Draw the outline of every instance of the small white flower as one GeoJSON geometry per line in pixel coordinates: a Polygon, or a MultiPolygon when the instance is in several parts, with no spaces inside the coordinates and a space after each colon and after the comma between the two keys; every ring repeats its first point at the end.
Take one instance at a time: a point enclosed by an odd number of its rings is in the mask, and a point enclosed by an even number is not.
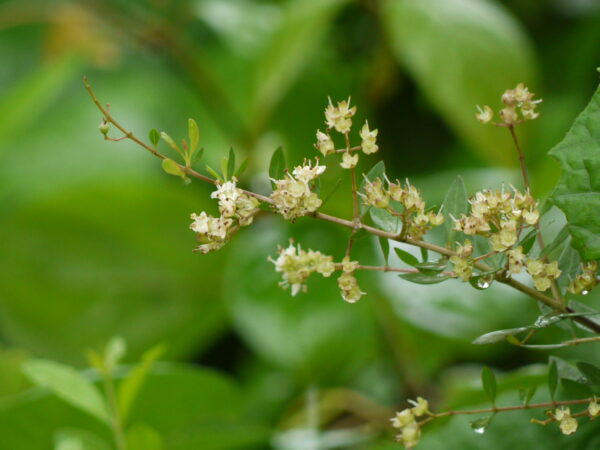
{"type": "Polygon", "coordinates": [[[342,157],[342,161],[340,164],[341,167],[345,169],[349,169],[353,168],[357,165],[359,157],[357,153],[353,155],[349,152],[344,152],[342,157]]]}

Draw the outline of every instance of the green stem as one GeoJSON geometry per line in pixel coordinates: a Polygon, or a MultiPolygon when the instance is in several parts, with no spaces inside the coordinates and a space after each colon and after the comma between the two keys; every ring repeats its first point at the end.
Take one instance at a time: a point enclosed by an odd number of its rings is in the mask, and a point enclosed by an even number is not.
{"type": "Polygon", "coordinates": [[[111,414],[111,425],[117,450],[126,450],[127,448],[123,425],[114,387],[112,376],[113,375],[103,370],[103,379],[105,391],[108,401],[111,414]]]}

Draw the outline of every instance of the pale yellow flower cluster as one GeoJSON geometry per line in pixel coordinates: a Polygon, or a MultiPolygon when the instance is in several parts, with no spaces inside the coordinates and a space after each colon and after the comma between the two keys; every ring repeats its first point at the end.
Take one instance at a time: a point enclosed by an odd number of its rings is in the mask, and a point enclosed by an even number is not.
{"type": "Polygon", "coordinates": [[[216,218],[208,215],[203,211],[198,215],[194,213],[190,215],[193,221],[190,225],[190,229],[196,233],[196,240],[201,244],[193,251],[198,251],[204,254],[218,250],[225,245],[229,239],[231,230],[233,223],[233,219],[220,217],[216,218]]]}
{"type": "Polygon", "coordinates": [[[211,198],[217,199],[221,217],[215,218],[203,212],[190,215],[193,221],[189,226],[196,234],[196,238],[200,245],[194,250],[205,254],[220,249],[241,226],[251,225],[260,203],[257,199],[246,194],[240,189],[236,187],[236,178],[231,180],[217,185],[217,190],[211,194],[211,198]]]}
{"type": "Polygon", "coordinates": [[[464,281],[468,281],[471,277],[473,272],[473,261],[471,258],[473,251],[473,246],[470,240],[467,239],[463,244],[457,243],[456,255],[450,257],[450,261],[453,265],[456,276],[464,281]]]}
{"type": "Polygon", "coordinates": [[[326,170],[326,166],[318,166],[318,162],[313,166],[305,161],[304,165],[296,167],[291,174],[287,172],[283,179],[279,180],[272,180],[276,187],[270,197],[273,201],[273,206],[278,213],[282,214],[284,218],[292,221],[315,211],[321,206],[322,201],[315,192],[311,192],[311,183],[326,170]]]}
{"type": "Polygon", "coordinates": [[[597,261],[591,261],[582,264],[582,273],[577,275],[575,279],[571,281],[571,282],[568,288],[569,292],[576,294],[581,294],[585,295],[598,284],[597,274],[598,266],[597,261]]]}
{"type": "Polygon", "coordinates": [[[567,407],[560,407],[555,410],[554,415],[555,419],[558,421],[560,429],[563,434],[568,435],[572,434],[576,432],[578,427],[578,421],[573,417],[571,415],[570,409],[567,407]]]}
{"type": "MultiPolygon", "coordinates": [[[[333,105],[330,98],[329,103],[325,110],[325,115],[326,131],[324,132],[317,130],[316,135],[317,140],[315,147],[325,156],[336,153],[335,144],[331,136],[330,131],[335,130],[345,136],[344,151],[342,149],[342,160],[340,164],[341,168],[350,169],[356,167],[360,158],[357,149],[351,150],[349,142],[349,135],[352,125],[352,118],[356,112],[356,107],[350,107],[350,99],[338,102],[337,107],[333,105]]],[[[377,152],[379,148],[376,142],[378,130],[370,130],[368,122],[365,123],[360,131],[361,143],[359,150],[368,155],[377,152]]]]}
{"type": "Polygon", "coordinates": [[[393,183],[386,179],[387,188],[379,177],[370,182],[365,176],[364,193],[359,193],[365,205],[389,210],[394,213],[391,209],[389,204],[390,200],[398,202],[403,206],[404,210],[401,214],[404,226],[406,226],[406,236],[415,239],[419,239],[429,230],[435,226],[441,225],[444,221],[444,215],[440,212],[426,211],[426,205],[418,189],[410,184],[408,179],[403,187],[399,182],[393,183]]]}
{"type": "Polygon", "coordinates": [[[499,252],[505,251],[514,245],[517,241],[522,228],[535,225],[539,219],[539,212],[537,208],[537,203],[529,193],[522,193],[513,188],[513,194],[504,190],[486,190],[479,192],[469,200],[470,206],[470,216],[462,215],[460,219],[453,218],[454,224],[454,229],[468,235],[481,235],[490,239],[492,250],[499,252]]]}
{"type": "Polygon", "coordinates": [[[325,277],[329,277],[336,269],[331,256],[324,255],[320,252],[311,250],[305,251],[299,246],[296,248],[291,242],[288,248],[279,248],[279,257],[275,260],[268,258],[275,266],[276,271],[282,273],[283,280],[278,284],[284,288],[291,287],[291,293],[294,297],[300,290],[306,291],[306,285],[304,284],[310,275],[315,272],[319,273],[325,277]]]}
{"type": "Polygon", "coordinates": [[[562,273],[558,266],[558,262],[554,261],[550,263],[546,263],[539,259],[527,259],[526,265],[526,269],[533,279],[535,288],[539,291],[544,291],[550,288],[553,281],[557,279],[562,273]]]}
{"type": "Polygon", "coordinates": [[[418,396],[416,401],[409,401],[413,406],[412,408],[408,408],[396,413],[396,414],[391,420],[393,427],[399,430],[399,432],[396,436],[396,440],[404,445],[405,448],[410,449],[414,448],[419,442],[421,435],[421,430],[416,418],[424,415],[429,414],[428,407],[428,401],[418,396]]]}
{"type": "MultiPolygon", "coordinates": [[[[523,83],[519,83],[514,89],[510,89],[504,92],[501,99],[505,107],[499,111],[499,115],[505,125],[511,126],[528,120],[532,120],[538,118],[539,114],[536,110],[537,105],[543,101],[541,99],[533,100],[534,94],[530,92],[528,88],[523,83]]],[[[478,112],[475,117],[482,123],[491,123],[494,114],[493,110],[487,105],[482,108],[477,106],[478,112]]]]}
{"type": "Polygon", "coordinates": [[[252,223],[254,215],[258,210],[260,202],[255,198],[245,194],[242,190],[236,187],[237,179],[233,178],[231,180],[218,185],[217,190],[211,193],[211,198],[218,200],[219,210],[223,218],[236,218],[241,226],[247,226],[252,223]]]}
{"type": "Polygon", "coordinates": [[[350,261],[348,256],[345,256],[341,264],[343,273],[337,280],[341,293],[343,299],[350,303],[355,303],[366,293],[362,292],[354,275],[354,273],[358,266],[358,261],[350,261]]]}

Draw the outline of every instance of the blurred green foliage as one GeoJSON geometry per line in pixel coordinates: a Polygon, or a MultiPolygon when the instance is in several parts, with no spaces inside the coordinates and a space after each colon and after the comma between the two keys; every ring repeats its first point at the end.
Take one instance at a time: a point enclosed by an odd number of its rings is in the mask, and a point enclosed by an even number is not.
{"type": "MultiPolygon", "coordinates": [[[[90,433],[110,442],[109,430],[42,388],[31,388],[20,367],[34,356],[86,368],[85,349],[102,347],[114,334],[125,337],[129,349],[126,362],[136,361],[150,346],[166,344],[165,360],[153,369],[133,410],[131,448],[201,449],[393,448],[386,415],[410,396],[425,394],[437,408],[473,406],[487,401],[479,383],[479,366],[487,364],[498,374],[498,405],[517,402],[516,389],[540,384],[547,355],[506,345],[473,346],[469,343],[484,332],[530,324],[538,313],[534,302],[496,285],[482,293],[461,282],[430,286],[414,285],[391,274],[363,276],[360,283],[369,294],[354,306],[342,302],[333,280],[310,280],[308,293],[293,298],[277,287],[277,277],[266,257],[293,237],[306,247],[340,255],[349,232],[302,219],[292,226],[265,216],[219,253],[207,255],[191,254],[193,235],[188,229],[189,213],[217,209],[208,199],[209,187],[165,176],[158,162],[129,143],[105,143],[96,129],[101,118],[80,84],[85,73],[115,116],[142,137],[155,127],[178,140],[187,134],[188,116],[198,121],[205,162],[215,168],[233,145],[240,164],[247,156],[250,166],[241,183],[265,192],[270,154],[281,145],[292,165],[316,154],[312,146],[328,96],[335,100],[351,96],[360,117],[379,130],[381,156],[393,177],[410,177],[431,204],[440,204],[458,173],[464,178],[467,191],[519,182],[515,158],[504,130],[480,126],[474,118],[476,103],[497,106],[501,91],[525,80],[543,101],[540,120],[521,129],[536,194],[544,197],[558,180],[559,166],[545,155],[562,137],[597,85],[600,41],[600,9],[595,2],[564,0],[533,2],[486,0],[85,0],[1,0],[0,7],[0,313],[0,447],[8,449],[64,449],[70,438],[88,443],[85,448],[103,448],[90,433]]],[[[598,448],[598,426],[592,423],[572,438],[528,424],[529,412],[499,415],[484,436],[476,435],[461,417],[428,429],[421,444],[424,449],[598,448]]],[[[325,208],[346,218],[352,212],[345,179],[325,208]]],[[[377,242],[363,237],[355,247],[365,264],[382,262],[377,242]]],[[[560,357],[598,362],[600,357],[588,348],[560,349],[560,357]]],[[[334,185],[342,170],[332,166],[324,178],[324,193],[334,185]]],[[[556,233],[565,221],[557,212],[547,229],[556,233]]],[[[599,305],[597,294],[586,297],[586,304],[599,305]]],[[[544,401],[548,394],[537,392],[534,399],[544,401]]]]}

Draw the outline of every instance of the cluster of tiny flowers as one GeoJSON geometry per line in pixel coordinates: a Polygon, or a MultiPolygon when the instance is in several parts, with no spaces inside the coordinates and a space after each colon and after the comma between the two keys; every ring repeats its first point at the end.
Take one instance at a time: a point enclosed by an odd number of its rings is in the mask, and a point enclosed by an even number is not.
{"type": "Polygon", "coordinates": [[[355,270],[358,268],[358,261],[350,261],[347,255],[342,261],[341,266],[343,274],[337,280],[341,293],[343,299],[350,303],[355,303],[366,293],[362,292],[354,275],[355,270]]]}
{"type": "Polygon", "coordinates": [[[335,265],[332,260],[332,257],[324,255],[320,252],[311,250],[306,251],[290,243],[289,247],[279,249],[279,255],[276,260],[268,258],[275,266],[276,271],[282,273],[283,280],[278,284],[285,289],[291,286],[291,293],[294,297],[300,290],[306,291],[306,285],[304,284],[310,275],[315,272],[319,273],[325,277],[329,277],[335,270],[335,265]]]}
{"type": "Polygon", "coordinates": [[[204,213],[190,215],[193,221],[190,225],[190,229],[196,233],[196,238],[200,245],[194,250],[205,254],[219,249],[227,243],[233,233],[241,226],[247,226],[251,224],[260,203],[257,199],[246,194],[240,189],[236,187],[236,181],[235,177],[231,180],[217,185],[217,190],[211,194],[211,198],[217,198],[221,216],[216,218],[204,213]]]}
{"type": "Polygon", "coordinates": [[[365,205],[389,210],[394,213],[390,206],[390,200],[396,201],[402,205],[404,209],[402,216],[403,224],[406,228],[406,236],[415,239],[419,239],[431,228],[442,224],[444,220],[444,215],[440,212],[426,211],[426,205],[417,188],[413,186],[407,180],[404,188],[399,182],[393,183],[386,179],[387,189],[380,178],[370,181],[365,178],[364,193],[359,193],[365,205]]]}
{"type": "Polygon", "coordinates": [[[276,187],[270,197],[273,201],[273,206],[278,213],[282,214],[285,219],[292,220],[316,211],[322,205],[322,200],[318,198],[317,194],[311,191],[311,182],[324,172],[326,168],[325,166],[319,166],[318,163],[313,166],[305,161],[304,165],[295,167],[291,174],[287,172],[283,179],[279,180],[272,180],[276,187]]]}
{"type": "Polygon", "coordinates": [[[536,202],[528,192],[522,193],[513,188],[513,194],[502,190],[485,190],[477,193],[469,201],[471,207],[469,217],[463,214],[460,219],[453,218],[454,224],[454,230],[462,232],[467,235],[481,235],[490,239],[493,252],[502,252],[510,248],[517,242],[521,229],[526,226],[534,226],[538,221],[540,216],[536,202]]]}
{"type": "MultiPolygon", "coordinates": [[[[514,89],[510,89],[504,92],[502,96],[502,103],[506,106],[498,112],[502,122],[506,125],[511,126],[528,120],[532,120],[538,118],[539,114],[536,110],[537,105],[543,100],[533,100],[534,94],[530,92],[528,88],[523,83],[519,83],[514,89]]],[[[491,122],[494,114],[493,110],[487,105],[482,108],[477,106],[478,112],[475,117],[482,123],[487,123],[491,122]]]]}
{"type": "Polygon", "coordinates": [[[556,280],[562,273],[558,266],[558,262],[554,261],[550,263],[546,263],[539,259],[527,259],[526,264],[526,269],[533,279],[535,288],[539,291],[544,291],[550,288],[553,280],[556,280]]]}
{"type": "MultiPolygon", "coordinates": [[[[358,152],[353,152],[349,145],[349,140],[348,135],[352,126],[352,118],[356,112],[356,107],[350,107],[350,98],[346,101],[338,102],[337,106],[332,105],[331,100],[325,110],[325,115],[326,131],[324,132],[317,130],[316,135],[317,140],[315,147],[325,156],[336,153],[335,145],[330,133],[333,129],[346,136],[346,140],[345,144],[346,148],[342,155],[341,167],[347,169],[355,168],[358,163],[359,157],[358,152]]],[[[361,143],[360,149],[367,155],[377,152],[379,148],[375,141],[379,130],[370,130],[368,122],[365,123],[360,131],[361,143]]]]}
{"type": "MultiPolygon", "coordinates": [[[[576,418],[572,416],[570,409],[567,407],[559,407],[553,412],[549,412],[550,417],[557,422],[562,433],[568,435],[575,433],[578,428],[578,423],[576,418]]],[[[575,416],[587,415],[592,420],[593,420],[600,415],[600,405],[599,405],[596,397],[594,397],[585,410],[575,416]]]]}
{"type": "Polygon", "coordinates": [[[473,272],[473,261],[471,258],[473,251],[473,246],[470,240],[467,239],[463,244],[457,243],[456,255],[450,257],[450,261],[453,265],[456,276],[464,281],[468,281],[471,277],[473,272]]]}
{"type": "Polygon", "coordinates": [[[588,292],[596,286],[598,282],[597,275],[598,265],[596,261],[590,261],[582,264],[582,273],[576,276],[575,280],[572,280],[568,288],[569,292],[577,295],[580,294],[586,295],[588,292]]]}
{"type": "Polygon", "coordinates": [[[418,397],[416,401],[409,401],[413,406],[412,408],[408,408],[396,413],[396,415],[391,420],[393,427],[399,430],[399,432],[396,436],[396,440],[404,445],[408,449],[414,448],[419,442],[421,435],[421,430],[416,418],[424,415],[429,414],[428,408],[429,408],[427,400],[420,397],[418,397]]]}
{"type": "Polygon", "coordinates": [[[563,434],[568,435],[572,434],[576,432],[578,427],[578,421],[573,417],[571,415],[570,409],[566,407],[562,407],[556,409],[554,413],[554,419],[558,422],[560,429],[563,434]]]}

